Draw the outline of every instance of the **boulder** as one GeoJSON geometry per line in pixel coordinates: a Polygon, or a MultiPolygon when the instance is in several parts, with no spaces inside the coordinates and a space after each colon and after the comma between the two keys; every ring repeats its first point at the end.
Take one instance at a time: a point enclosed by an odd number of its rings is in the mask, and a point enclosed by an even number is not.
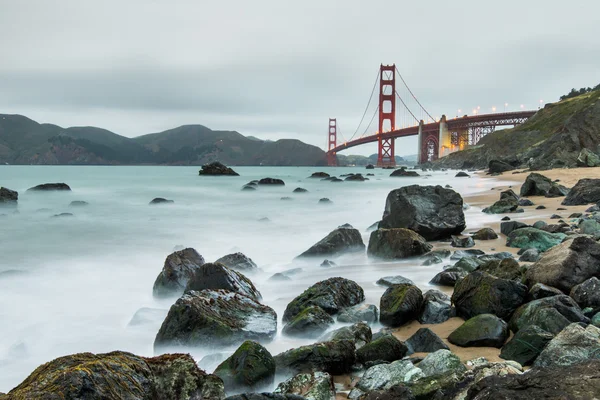
{"type": "Polygon", "coordinates": [[[454,354],[447,348],[440,349],[430,353],[418,364],[418,366],[426,377],[450,374],[452,373],[461,375],[460,374],[464,373],[467,369],[458,356],[454,354]]]}
{"type": "Polygon", "coordinates": [[[464,278],[469,272],[452,267],[451,267],[435,275],[430,282],[431,284],[435,284],[439,285],[444,286],[454,287],[457,281],[464,278]]]}
{"type": "Polygon", "coordinates": [[[258,181],[258,185],[285,185],[284,181],[280,179],[267,177],[268,178],[263,178],[258,181]]]}
{"type": "Polygon", "coordinates": [[[452,235],[451,238],[451,244],[453,247],[464,248],[468,248],[473,247],[475,246],[475,242],[473,238],[469,236],[465,237],[460,237],[452,235]]]}
{"type": "Polygon", "coordinates": [[[334,262],[326,259],[320,264],[320,267],[328,268],[331,267],[338,265],[334,262]]]}
{"type": "Polygon", "coordinates": [[[300,396],[308,400],[335,400],[336,394],[332,376],[330,374],[323,372],[314,372],[308,373],[299,374],[279,384],[273,393],[292,394],[300,396]]]}
{"type": "Polygon", "coordinates": [[[522,365],[531,365],[549,342],[553,339],[554,335],[540,328],[536,325],[530,325],[520,330],[502,347],[500,355],[501,358],[508,360],[513,360],[518,362],[522,365]]]}
{"type": "Polygon", "coordinates": [[[294,192],[292,193],[307,193],[308,191],[307,189],[299,187],[298,187],[292,191],[294,192]]]}
{"type": "Polygon", "coordinates": [[[452,302],[455,306],[457,315],[464,319],[468,319],[481,314],[492,314],[502,318],[507,318],[523,303],[527,294],[527,287],[519,282],[498,278],[484,272],[475,271],[469,274],[463,279],[456,283],[452,297],[452,302]]]}
{"type": "Polygon", "coordinates": [[[380,322],[384,325],[394,327],[401,326],[414,320],[419,316],[423,302],[423,298],[421,290],[416,286],[408,284],[400,284],[389,287],[382,296],[380,302],[380,322]]]}
{"type": "Polygon", "coordinates": [[[577,183],[569,192],[561,204],[564,205],[585,205],[591,203],[596,203],[600,201],[600,179],[580,179],[577,183]]]}
{"type": "Polygon", "coordinates": [[[277,355],[274,357],[276,364],[278,374],[294,374],[320,371],[335,375],[349,373],[356,360],[355,351],[355,344],[349,340],[336,340],[338,341],[323,342],[292,349],[277,355]]]}
{"type": "Polygon", "coordinates": [[[255,186],[253,185],[244,185],[241,190],[244,191],[255,191],[257,190],[255,186]]]}
{"type": "Polygon", "coordinates": [[[318,306],[331,315],[337,314],[341,310],[358,304],[364,301],[364,292],[362,288],[353,281],[344,278],[334,277],[317,283],[309,288],[291,302],[287,306],[283,316],[283,322],[288,322],[293,319],[306,308],[312,306],[318,306]]]}
{"type": "Polygon", "coordinates": [[[338,315],[337,318],[337,322],[348,323],[365,322],[369,324],[376,323],[378,320],[379,313],[378,309],[375,305],[371,304],[359,304],[354,306],[343,309],[338,315]]]}
{"type": "Polygon", "coordinates": [[[424,238],[412,230],[399,228],[393,229],[380,229],[376,230],[371,233],[367,251],[369,255],[384,259],[400,259],[422,255],[428,252],[432,249],[432,245],[426,242],[424,238]]]}
{"type": "MultiPolygon", "coordinates": [[[[411,382],[424,376],[420,369],[414,366],[410,360],[400,360],[387,364],[381,364],[373,366],[366,371],[348,396],[349,400],[362,398],[363,394],[378,390],[386,390],[396,385],[411,382]]],[[[405,399],[403,397],[399,399],[405,399]]]]}
{"type": "Polygon", "coordinates": [[[505,162],[498,160],[490,160],[488,166],[488,173],[492,174],[497,173],[501,173],[512,170],[515,168],[513,166],[505,162]]]}
{"type": "Polygon", "coordinates": [[[570,239],[546,252],[536,263],[530,266],[525,275],[528,286],[532,286],[536,283],[542,283],[559,289],[568,294],[574,286],[581,283],[594,276],[600,276],[600,243],[597,242],[587,237],[577,237],[573,239],[570,239]]]}
{"type": "Polygon", "coordinates": [[[260,393],[245,393],[229,396],[224,400],[305,400],[304,397],[292,394],[284,394],[265,392],[260,393]]]}
{"type": "Polygon", "coordinates": [[[366,178],[360,174],[351,174],[344,179],[346,181],[365,181],[369,179],[367,178],[366,178]]]}
{"type": "Polygon", "coordinates": [[[361,400],[416,400],[409,388],[401,384],[390,387],[389,389],[373,390],[365,394],[360,397],[361,400]]]}
{"type": "Polygon", "coordinates": [[[322,198],[320,199],[319,199],[318,203],[323,204],[333,204],[333,202],[328,198],[322,198]]]}
{"type": "Polygon", "coordinates": [[[318,178],[322,179],[324,178],[328,178],[331,176],[327,173],[323,172],[313,172],[309,178],[318,178]]]}
{"type": "Polygon", "coordinates": [[[508,197],[499,200],[493,204],[489,207],[483,209],[482,212],[490,214],[498,214],[511,213],[516,211],[518,207],[518,200],[512,197],[508,197]]]}
{"type": "Polygon", "coordinates": [[[496,232],[491,228],[483,228],[475,232],[472,236],[472,238],[476,240],[493,240],[498,238],[498,236],[496,232]]]}
{"type": "Polygon", "coordinates": [[[217,161],[209,163],[202,166],[200,172],[199,170],[199,175],[219,175],[219,176],[223,175],[228,176],[240,176],[232,169],[217,161]]]}
{"type": "Polygon", "coordinates": [[[243,254],[244,253],[237,252],[222,257],[215,261],[215,263],[219,263],[224,265],[229,268],[234,270],[246,272],[256,272],[258,269],[257,265],[248,257],[243,254]]]}
{"type": "Polygon", "coordinates": [[[380,278],[376,283],[376,284],[389,287],[393,285],[402,284],[407,284],[414,285],[413,281],[409,279],[399,275],[395,276],[388,276],[380,278]]]}
{"type": "Polygon", "coordinates": [[[506,221],[501,223],[501,233],[507,236],[514,231],[523,228],[528,227],[530,226],[526,224],[518,221],[506,221]]]}
{"type": "Polygon", "coordinates": [[[590,324],[587,328],[583,328],[580,324],[574,323],[569,325],[565,328],[553,338],[535,360],[534,366],[541,367],[565,367],[591,359],[600,359],[600,329],[590,324]]]}
{"type": "Polygon", "coordinates": [[[511,258],[507,258],[502,260],[493,260],[489,261],[484,264],[480,265],[477,270],[481,272],[485,272],[489,274],[498,278],[516,281],[520,282],[522,278],[522,270],[520,265],[515,259],[511,258]]]}
{"type": "Polygon", "coordinates": [[[370,362],[385,361],[390,362],[402,359],[407,354],[408,350],[406,345],[391,334],[385,334],[362,347],[356,351],[357,362],[364,364],[370,362]]]}
{"type": "Polygon", "coordinates": [[[408,170],[408,172],[405,168],[401,168],[394,171],[390,174],[390,177],[416,177],[420,176],[416,171],[412,170],[408,170]]]}
{"type": "Polygon", "coordinates": [[[18,192],[9,189],[4,187],[0,187],[0,207],[10,206],[13,207],[17,205],[18,199],[18,192]]]}
{"type": "Polygon", "coordinates": [[[534,206],[535,205],[531,200],[522,198],[523,199],[519,199],[518,204],[519,206],[524,207],[534,206]]]}
{"type": "Polygon", "coordinates": [[[543,298],[550,297],[558,295],[563,295],[564,293],[558,289],[539,283],[535,283],[531,288],[528,293],[526,300],[527,303],[536,300],[543,298]]]}
{"type": "Polygon", "coordinates": [[[528,249],[524,251],[519,259],[519,261],[526,262],[534,262],[538,261],[541,256],[540,252],[537,249],[533,248],[532,249],[528,249]]]}
{"type": "Polygon", "coordinates": [[[173,304],[156,337],[154,344],[155,350],[171,346],[212,347],[230,346],[239,344],[246,340],[271,341],[277,332],[277,316],[274,310],[246,296],[236,293],[223,290],[204,290],[200,292],[193,291],[186,293],[173,304]]]}
{"type": "Polygon", "coordinates": [[[355,343],[356,348],[360,348],[372,341],[372,332],[370,327],[365,322],[359,322],[350,326],[346,326],[339,328],[324,335],[320,340],[322,341],[345,340],[349,340],[355,343]]]}
{"type": "Polygon", "coordinates": [[[182,294],[190,279],[194,274],[205,262],[204,258],[193,248],[187,248],[176,252],[167,256],[162,270],[155,281],[153,289],[153,294],[158,297],[171,296],[178,296],[182,294]]]}
{"type": "MultiPolygon", "coordinates": [[[[405,343],[409,354],[416,353],[430,353],[434,352],[438,350],[444,349],[448,350],[448,346],[432,331],[428,328],[420,328],[417,332],[412,335],[405,343]]],[[[420,368],[422,368],[420,364],[420,368]]]]}
{"type": "Polygon", "coordinates": [[[527,374],[519,375],[507,375],[491,376],[480,380],[470,387],[466,400],[490,400],[494,399],[513,400],[552,399],[583,399],[590,400],[595,399],[600,391],[600,376],[598,372],[600,361],[596,360],[590,360],[571,366],[567,369],[563,368],[532,368],[527,374]]]}
{"type": "Polygon", "coordinates": [[[590,307],[595,309],[600,307],[600,280],[594,276],[585,281],[573,287],[570,292],[570,297],[574,299],[579,305],[582,308],[590,307]]]}
{"type": "Polygon", "coordinates": [[[34,187],[28,189],[27,191],[71,191],[71,189],[67,184],[63,183],[47,183],[45,184],[41,184],[34,187]]]}
{"type": "Polygon", "coordinates": [[[173,200],[169,200],[164,198],[157,197],[159,198],[154,198],[154,199],[150,201],[149,205],[153,205],[168,204],[173,204],[174,202],[173,200]]]}
{"type": "Polygon", "coordinates": [[[506,246],[525,249],[534,248],[541,252],[544,252],[561,243],[566,237],[566,235],[562,233],[551,233],[531,227],[526,227],[513,231],[508,236],[506,246]]]}
{"type": "Polygon", "coordinates": [[[436,240],[449,237],[454,234],[460,234],[465,228],[465,219],[463,209],[463,200],[458,193],[450,189],[446,189],[441,186],[426,186],[412,185],[391,191],[387,196],[385,210],[379,227],[384,229],[397,228],[405,228],[413,230],[428,240],[436,240]]]}
{"type": "Polygon", "coordinates": [[[352,252],[363,252],[365,248],[360,232],[347,224],[339,227],[330,233],[324,238],[303,253],[298,257],[310,257],[335,256],[343,253],[352,252]]]}
{"type": "Polygon", "coordinates": [[[457,177],[469,177],[471,176],[466,173],[462,171],[461,171],[459,172],[454,176],[457,177]]]}
{"type": "Polygon", "coordinates": [[[289,336],[294,336],[317,337],[324,333],[334,322],[333,318],[319,306],[310,306],[305,308],[285,325],[282,331],[283,334],[289,336]]]}
{"type": "Polygon", "coordinates": [[[198,368],[192,357],[187,354],[167,354],[150,358],[141,357],[130,353],[117,351],[103,354],[81,353],[57,358],[37,368],[20,384],[7,394],[7,399],[37,399],[41,400],[70,399],[102,400],[109,399],[129,399],[152,400],[159,398],[166,400],[195,399],[205,399],[222,400],[225,396],[223,382],[217,376],[207,374],[198,368]]]}
{"type": "Polygon", "coordinates": [[[371,164],[369,164],[364,168],[369,169],[375,169],[375,166],[371,164]]]}
{"type": "Polygon", "coordinates": [[[70,201],[72,202],[68,205],[71,207],[84,207],[89,205],[89,203],[85,201],[77,200],[73,201],[70,201]]]}
{"type": "Polygon", "coordinates": [[[509,322],[510,329],[515,333],[528,326],[535,325],[548,332],[553,334],[557,334],[563,329],[571,323],[578,322],[589,323],[589,319],[583,313],[575,301],[566,295],[555,296],[543,298],[529,302],[518,308],[512,316],[509,322]]]}
{"type": "Polygon", "coordinates": [[[592,219],[587,219],[589,220],[583,220],[579,223],[578,227],[580,231],[580,233],[585,234],[591,235],[597,238],[600,236],[600,222],[596,220],[592,219]]]}
{"type": "Polygon", "coordinates": [[[444,322],[449,319],[456,316],[456,310],[451,304],[451,298],[446,294],[438,290],[430,289],[423,295],[423,303],[420,314],[417,319],[422,324],[436,324],[444,322]]]}
{"type": "Polygon", "coordinates": [[[476,270],[480,266],[488,262],[477,257],[471,256],[465,256],[457,261],[453,266],[447,269],[452,269],[459,270],[467,272],[472,272],[476,270]]]}
{"type": "Polygon", "coordinates": [[[577,161],[580,166],[587,167],[596,167],[600,166],[600,157],[595,153],[587,148],[583,148],[580,152],[578,156],[577,161]]]}
{"type": "Polygon", "coordinates": [[[249,389],[258,389],[273,385],[276,367],[275,362],[271,354],[261,344],[248,340],[243,343],[234,353],[217,367],[213,373],[222,379],[228,392],[249,389]]]}
{"type": "Polygon", "coordinates": [[[251,298],[259,302],[262,298],[260,293],[249,279],[239,272],[229,269],[225,265],[218,263],[206,263],[195,269],[190,277],[186,286],[183,292],[194,291],[201,291],[207,289],[216,290],[220,289],[232,292],[236,292],[251,298]]]}
{"type": "Polygon", "coordinates": [[[568,189],[561,185],[538,173],[531,173],[526,179],[521,187],[520,192],[520,196],[535,196],[556,197],[565,196],[569,191],[568,189]]]}
{"type": "Polygon", "coordinates": [[[469,319],[463,324],[451,333],[448,337],[449,342],[458,346],[465,347],[502,347],[509,335],[509,331],[506,322],[494,315],[490,314],[481,314],[469,319]]]}
{"type": "Polygon", "coordinates": [[[518,201],[520,198],[512,189],[508,189],[503,191],[500,193],[500,199],[506,199],[510,198],[514,199],[518,201]]]}

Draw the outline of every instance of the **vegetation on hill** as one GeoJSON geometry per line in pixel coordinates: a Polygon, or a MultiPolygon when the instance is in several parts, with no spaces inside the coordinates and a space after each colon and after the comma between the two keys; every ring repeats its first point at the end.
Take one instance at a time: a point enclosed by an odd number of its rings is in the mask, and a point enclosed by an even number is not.
{"type": "Polygon", "coordinates": [[[591,91],[600,90],[600,84],[599,84],[593,88],[587,87],[589,88],[581,88],[578,90],[574,88],[572,88],[570,92],[567,94],[560,97],[560,100],[563,100],[578,96],[584,94],[591,92],[591,91]]]}

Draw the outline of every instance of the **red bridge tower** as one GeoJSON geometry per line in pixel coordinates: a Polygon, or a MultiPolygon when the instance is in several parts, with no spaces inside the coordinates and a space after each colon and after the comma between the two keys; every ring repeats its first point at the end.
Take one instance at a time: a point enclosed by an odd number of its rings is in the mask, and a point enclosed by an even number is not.
{"type": "Polygon", "coordinates": [[[396,106],[395,75],[396,69],[394,65],[380,65],[380,83],[379,106],[379,119],[378,140],[378,157],[377,166],[382,167],[395,166],[394,138],[382,138],[387,120],[389,123],[389,131],[395,131],[395,110],[396,106]]]}
{"type": "Polygon", "coordinates": [[[337,123],[335,118],[329,118],[328,137],[328,149],[327,158],[328,166],[337,166],[337,158],[336,153],[332,150],[337,147],[337,123]]]}

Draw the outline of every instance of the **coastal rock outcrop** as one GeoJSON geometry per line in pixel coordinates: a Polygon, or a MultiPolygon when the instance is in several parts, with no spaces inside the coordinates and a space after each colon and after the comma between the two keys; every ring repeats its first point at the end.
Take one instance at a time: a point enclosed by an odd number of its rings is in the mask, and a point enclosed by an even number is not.
{"type": "Polygon", "coordinates": [[[553,181],[549,178],[536,172],[529,174],[520,190],[520,196],[535,196],[556,197],[567,196],[569,189],[553,181]]]}
{"type": "Polygon", "coordinates": [[[503,161],[499,160],[490,160],[488,166],[488,173],[491,174],[496,174],[501,173],[512,170],[516,168],[511,165],[503,161]]]}
{"type": "Polygon", "coordinates": [[[231,269],[244,272],[254,272],[258,270],[257,265],[248,257],[242,253],[237,252],[222,257],[215,261],[215,263],[220,263],[231,269]]]}
{"type": "Polygon", "coordinates": [[[239,176],[239,174],[232,169],[217,161],[211,163],[203,165],[201,170],[199,171],[199,175],[215,175],[219,176],[223,175],[228,176],[239,176]]]}
{"type": "Polygon", "coordinates": [[[376,230],[371,233],[367,251],[368,255],[386,259],[400,259],[422,255],[428,252],[432,249],[432,245],[426,242],[424,238],[412,230],[400,228],[394,229],[380,229],[376,230]]]}
{"type": "Polygon", "coordinates": [[[355,344],[349,340],[336,340],[334,341],[324,342],[300,347],[286,351],[275,356],[276,368],[278,374],[289,375],[294,375],[300,373],[308,373],[320,371],[335,375],[338,375],[350,372],[356,360],[355,349],[355,344]]]}
{"type": "Polygon", "coordinates": [[[262,298],[260,293],[249,279],[239,272],[229,269],[225,265],[218,263],[206,263],[195,269],[190,277],[186,286],[183,292],[194,291],[201,291],[206,289],[217,290],[221,289],[227,291],[239,293],[260,302],[262,298]]]}
{"type": "Polygon", "coordinates": [[[365,246],[359,231],[348,224],[346,224],[337,228],[310,248],[297,257],[335,256],[347,252],[360,252],[365,250],[365,246]]]}
{"type": "Polygon", "coordinates": [[[254,389],[259,389],[269,386],[273,384],[276,368],[275,362],[271,354],[263,346],[256,342],[248,340],[244,342],[234,353],[217,367],[214,374],[222,379],[227,391],[237,390],[254,389]]]}
{"type": "Polygon", "coordinates": [[[540,367],[558,366],[565,367],[592,359],[600,359],[600,329],[590,324],[585,328],[574,322],[566,327],[551,340],[535,360],[534,365],[540,367]]]}
{"type": "Polygon", "coordinates": [[[18,201],[18,192],[9,189],[4,187],[0,187],[0,207],[7,206],[16,206],[18,201]]]}
{"type": "Polygon", "coordinates": [[[155,281],[153,291],[154,296],[162,297],[165,296],[176,296],[182,294],[190,279],[194,274],[205,262],[204,258],[193,248],[187,248],[176,252],[167,256],[162,270],[155,281]]]}
{"type": "Polygon", "coordinates": [[[41,184],[34,187],[28,189],[27,191],[71,191],[71,189],[67,184],[63,183],[44,183],[46,184],[41,184]]]}
{"type": "Polygon", "coordinates": [[[438,186],[426,186],[412,185],[391,191],[387,196],[384,214],[379,226],[381,228],[405,228],[413,230],[428,240],[437,240],[459,234],[465,229],[466,224],[463,209],[463,201],[461,196],[455,191],[438,186]]]}
{"type": "Polygon", "coordinates": [[[564,205],[585,205],[591,203],[596,203],[600,201],[600,179],[580,179],[577,183],[569,192],[561,204],[564,205]]]}

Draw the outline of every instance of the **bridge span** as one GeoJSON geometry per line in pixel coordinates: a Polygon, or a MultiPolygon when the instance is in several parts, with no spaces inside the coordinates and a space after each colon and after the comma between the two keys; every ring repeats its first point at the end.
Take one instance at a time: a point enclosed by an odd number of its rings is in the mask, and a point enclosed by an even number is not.
{"type": "Polygon", "coordinates": [[[482,137],[492,132],[499,126],[515,126],[524,122],[535,114],[537,110],[520,111],[472,115],[447,119],[445,115],[438,119],[431,117],[414,95],[394,65],[389,66],[381,65],[378,76],[379,84],[379,104],[373,116],[372,121],[377,113],[379,114],[379,128],[375,133],[366,134],[367,129],[360,137],[354,139],[356,132],[350,140],[338,143],[338,127],[336,119],[329,119],[328,138],[328,149],[327,153],[328,165],[333,166],[337,165],[337,153],[359,145],[378,142],[378,157],[377,166],[384,167],[395,166],[395,139],[410,136],[418,136],[418,162],[423,163],[434,160],[477,144],[482,137]],[[408,108],[407,101],[398,94],[395,87],[397,74],[412,97],[431,122],[425,123],[423,119],[417,119],[416,115],[408,108]],[[407,116],[413,119],[413,125],[396,130],[396,99],[400,100],[407,116]]]}

